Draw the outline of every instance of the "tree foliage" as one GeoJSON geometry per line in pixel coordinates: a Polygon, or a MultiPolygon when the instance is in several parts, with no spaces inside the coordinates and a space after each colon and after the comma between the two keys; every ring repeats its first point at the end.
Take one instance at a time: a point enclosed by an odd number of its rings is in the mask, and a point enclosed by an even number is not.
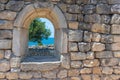
{"type": "Polygon", "coordinates": [[[44,39],[48,39],[48,38],[51,34],[50,29],[46,29],[45,24],[45,22],[43,22],[38,18],[37,18],[33,20],[30,25],[29,30],[29,41],[38,42],[38,45],[42,45],[42,42],[40,42],[44,39]]]}

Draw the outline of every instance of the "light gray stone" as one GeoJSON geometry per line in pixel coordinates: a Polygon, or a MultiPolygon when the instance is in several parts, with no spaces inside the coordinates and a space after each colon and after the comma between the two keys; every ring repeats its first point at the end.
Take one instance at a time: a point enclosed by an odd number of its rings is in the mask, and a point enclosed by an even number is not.
{"type": "Polygon", "coordinates": [[[110,51],[103,51],[101,52],[96,52],[95,54],[97,59],[98,58],[112,58],[113,56],[112,52],[110,51]]]}
{"type": "Polygon", "coordinates": [[[5,53],[5,57],[6,59],[10,59],[11,58],[11,54],[12,54],[11,50],[6,50],[5,53]]]}
{"type": "Polygon", "coordinates": [[[10,66],[9,61],[5,60],[1,60],[0,63],[0,70],[1,72],[5,72],[10,70],[10,66]]]}
{"type": "Polygon", "coordinates": [[[78,48],[77,43],[69,42],[69,51],[78,51],[78,48]]]}
{"type": "Polygon", "coordinates": [[[29,80],[32,78],[32,74],[30,73],[20,72],[19,74],[19,78],[23,80],[23,79],[26,80],[26,79],[29,80]]]}
{"type": "Polygon", "coordinates": [[[13,25],[12,21],[0,20],[0,29],[13,29],[13,25]]]}
{"type": "Polygon", "coordinates": [[[8,30],[0,30],[0,39],[11,39],[13,35],[12,36],[12,31],[8,30]]]}
{"type": "Polygon", "coordinates": [[[79,49],[79,51],[84,52],[86,52],[90,50],[91,48],[91,47],[90,43],[86,43],[82,42],[80,43],[78,43],[79,49]]]}
{"type": "Polygon", "coordinates": [[[111,33],[114,34],[120,34],[120,25],[115,24],[113,25],[112,25],[111,29],[111,33]]]}
{"type": "Polygon", "coordinates": [[[111,12],[116,14],[120,14],[120,4],[115,4],[117,5],[113,5],[111,8],[111,12]]]}
{"type": "Polygon", "coordinates": [[[12,45],[12,44],[11,40],[0,40],[0,49],[11,49],[12,45]]]}
{"type": "Polygon", "coordinates": [[[4,50],[0,50],[0,59],[3,59],[4,57],[4,50]]]}
{"type": "Polygon", "coordinates": [[[92,33],[87,31],[85,31],[84,34],[84,41],[87,42],[91,42],[92,38],[92,33]]]}
{"type": "Polygon", "coordinates": [[[5,6],[5,5],[0,3],[0,11],[3,10],[4,10],[5,6]]]}
{"type": "Polygon", "coordinates": [[[10,65],[12,68],[16,68],[20,67],[20,65],[21,59],[18,57],[14,57],[10,59],[10,65]]]}
{"type": "Polygon", "coordinates": [[[42,76],[41,72],[32,72],[33,77],[36,78],[41,78],[42,76]]]}
{"type": "Polygon", "coordinates": [[[103,67],[102,72],[104,74],[112,74],[113,73],[113,69],[110,67],[103,67]]]}
{"type": "Polygon", "coordinates": [[[101,40],[102,43],[112,43],[113,41],[113,36],[111,35],[102,35],[101,40]]]}
{"type": "Polygon", "coordinates": [[[72,52],[71,55],[71,60],[85,60],[86,58],[86,54],[85,53],[77,52],[72,52]]]}
{"type": "Polygon", "coordinates": [[[106,24],[110,23],[111,17],[108,15],[101,15],[101,22],[106,24]]]}
{"type": "Polygon", "coordinates": [[[65,15],[67,20],[72,21],[73,21],[77,20],[78,16],[77,18],[77,14],[73,14],[67,13],[65,15]]]}
{"type": "Polygon", "coordinates": [[[87,52],[86,57],[88,59],[94,59],[94,52],[87,52]]]}
{"type": "Polygon", "coordinates": [[[92,41],[99,42],[101,38],[101,35],[98,33],[93,33],[92,36],[92,41]]]}
{"type": "Polygon", "coordinates": [[[115,14],[112,16],[111,23],[112,24],[120,24],[120,15],[119,14],[115,14]]]}
{"type": "Polygon", "coordinates": [[[68,8],[68,12],[71,13],[81,13],[81,7],[78,5],[70,5],[68,8]]]}
{"type": "Polygon", "coordinates": [[[119,4],[120,2],[120,0],[107,0],[109,4],[119,4]]]}
{"type": "Polygon", "coordinates": [[[91,14],[95,12],[95,6],[93,5],[85,5],[83,11],[84,14],[91,14]]]}
{"type": "Polygon", "coordinates": [[[10,0],[0,0],[0,3],[6,3],[10,0]]]}
{"type": "Polygon", "coordinates": [[[99,43],[94,42],[92,46],[92,51],[101,51],[105,50],[105,44],[99,43]]]}

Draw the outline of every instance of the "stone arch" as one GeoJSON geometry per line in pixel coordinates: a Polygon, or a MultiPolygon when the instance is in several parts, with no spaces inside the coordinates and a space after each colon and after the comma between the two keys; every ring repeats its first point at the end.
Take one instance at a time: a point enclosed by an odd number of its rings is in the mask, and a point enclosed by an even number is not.
{"type": "Polygon", "coordinates": [[[67,27],[67,23],[63,14],[60,9],[56,6],[52,4],[48,3],[42,3],[42,4],[38,2],[38,3],[31,4],[26,6],[18,15],[14,23],[13,36],[13,45],[12,49],[15,56],[18,56],[23,57],[27,50],[28,34],[28,28],[32,20],[38,17],[42,17],[47,18],[51,21],[52,21],[53,24],[55,28],[55,47],[58,53],[62,54],[63,53],[67,53],[67,30],[66,32],[67,27]]]}

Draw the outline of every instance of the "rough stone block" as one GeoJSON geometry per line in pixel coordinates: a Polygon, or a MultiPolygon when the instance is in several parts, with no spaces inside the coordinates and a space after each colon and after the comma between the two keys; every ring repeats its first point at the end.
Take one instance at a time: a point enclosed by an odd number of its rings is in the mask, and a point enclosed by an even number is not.
{"type": "Polygon", "coordinates": [[[20,72],[19,74],[19,78],[22,79],[23,79],[26,80],[24,79],[30,80],[32,78],[32,74],[30,73],[20,72]]]}
{"type": "Polygon", "coordinates": [[[68,8],[68,12],[71,13],[81,13],[82,8],[78,5],[70,5],[68,8]]]}
{"type": "Polygon", "coordinates": [[[69,22],[68,25],[69,23],[69,28],[72,29],[78,29],[78,24],[80,23],[73,21],[75,22],[69,22]]]}
{"type": "Polygon", "coordinates": [[[73,21],[77,20],[77,16],[79,15],[75,14],[66,13],[65,15],[67,20],[72,21],[73,21]]]}
{"type": "Polygon", "coordinates": [[[120,43],[113,43],[111,46],[112,50],[115,51],[120,50],[120,43]]]}
{"type": "Polygon", "coordinates": [[[113,5],[111,8],[111,12],[116,14],[120,14],[120,4],[115,4],[117,5],[113,5]]]}
{"type": "Polygon", "coordinates": [[[45,78],[56,78],[56,71],[47,71],[43,73],[42,76],[45,78]]]}
{"type": "Polygon", "coordinates": [[[13,20],[14,20],[16,16],[16,12],[8,11],[4,11],[0,12],[0,19],[13,20]]]}
{"type": "Polygon", "coordinates": [[[11,40],[0,40],[0,49],[11,49],[12,45],[12,44],[11,40]]]}
{"type": "Polygon", "coordinates": [[[18,73],[13,72],[9,72],[6,74],[6,78],[10,80],[17,80],[18,78],[18,73]]]}
{"type": "Polygon", "coordinates": [[[8,30],[0,30],[0,39],[11,39],[13,35],[12,36],[12,31],[8,30]]]}
{"type": "Polygon", "coordinates": [[[32,72],[33,78],[41,78],[42,76],[41,72],[32,72]]]}
{"type": "Polygon", "coordinates": [[[81,69],[80,70],[80,74],[88,74],[92,73],[92,69],[90,68],[83,68],[81,69]]]}
{"type": "Polygon", "coordinates": [[[13,25],[12,21],[0,20],[0,29],[13,29],[13,25]]]}
{"type": "Polygon", "coordinates": [[[113,56],[112,52],[110,51],[103,51],[101,52],[96,52],[95,55],[96,53],[96,58],[112,58],[113,56]]]}
{"type": "Polygon", "coordinates": [[[67,70],[60,70],[58,74],[57,75],[58,78],[63,78],[67,77],[67,70]]]}
{"type": "Polygon", "coordinates": [[[72,69],[68,70],[68,76],[71,77],[79,76],[80,72],[79,74],[79,69],[72,69]]]}
{"type": "Polygon", "coordinates": [[[102,35],[101,40],[102,43],[112,43],[113,41],[113,36],[111,35],[102,35]]]}
{"type": "Polygon", "coordinates": [[[10,0],[0,0],[0,3],[6,3],[10,0]]]}
{"type": "Polygon", "coordinates": [[[78,21],[83,21],[84,18],[82,14],[79,14],[78,17],[78,21]]]}
{"type": "Polygon", "coordinates": [[[112,74],[113,72],[113,68],[109,67],[103,67],[102,72],[104,74],[112,74]]]}
{"type": "Polygon", "coordinates": [[[93,33],[92,36],[92,41],[99,42],[101,38],[101,35],[98,33],[93,33]]]}
{"type": "Polygon", "coordinates": [[[98,14],[110,14],[110,10],[111,12],[110,8],[111,9],[109,5],[107,4],[99,4],[96,6],[96,10],[98,14]]]}
{"type": "Polygon", "coordinates": [[[101,22],[106,24],[110,23],[111,17],[108,15],[101,15],[101,22]]]}
{"type": "Polygon", "coordinates": [[[111,23],[112,24],[120,24],[120,15],[119,14],[115,14],[112,16],[111,23]]]}
{"type": "Polygon", "coordinates": [[[77,52],[79,53],[75,52],[73,53],[71,53],[71,60],[85,60],[86,58],[86,54],[85,53],[77,52]]]}
{"type": "Polygon", "coordinates": [[[101,74],[102,69],[100,68],[102,67],[94,67],[93,70],[93,74],[99,74],[97,75],[101,74]]]}
{"type": "Polygon", "coordinates": [[[113,42],[120,42],[120,36],[118,35],[113,35],[113,42]]]}
{"type": "Polygon", "coordinates": [[[10,65],[12,68],[16,68],[20,67],[20,65],[21,59],[18,57],[14,57],[10,59],[10,65]]]}
{"type": "Polygon", "coordinates": [[[91,48],[91,47],[90,43],[86,43],[83,42],[79,43],[78,42],[79,51],[82,52],[86,52],[90,50],[91,48]]]}
{"type": "Polygon", "coordinates": [[[71,67],[74,68],[80,68],[82,66],[82,62],[80,61],[71,61],[71,67]]]}
{"type": "Polygon", "coordinates": [[[87,75],[83,74],[85,75],[81,75],[82,80],[92,80],[92,76],[91,75],[87,75]]]}
{"type": "Polygon", "coordinates": [[[114,34],[120,34],[120,25],[118,25],[114,24],[113,26],[112,24],[111,33],[114,34]]]}
{"type": "Polygon", "coordinates": [[[3,59],[4,57],[4,51],[2,50],[0,50],[0,59],[3,59]]]}
{"type": "Polygon", "coordinates": [[[14,11],[20,11],[24,5],[24,1],[9,1],[6,6],[6,9],[14,11]]]}
{"type": "Polygon", "coordinates": [[[64,4],[60,3],[62,4],[58,4],[58,5],[63,12],[66,12],[67,10],[67,5],[63,3],[64,4]]]}
{"type": "Polygon", "coordinates": [[[93,24],[91,31],[101,33],[105,33],[109,34],[110,30],[110,26],[105,24],[102,24],[97,23],[93,24]]]}
{"type": "Polygon", "coordinates": [[[111,4],[119,4],[120,2],[120,0],[108,0],[108,3],[111,4]]]}
{"type": "Polygon", "coordinates": [[[120,52],[118,51],[114,52],[113,51],[114,57],[116,57],[120,58],[120,52]]]}
{"type": "Polygon", "coordinates": [[[5,6],[5,5],[0,3],[0,11],[3,10],[4,10],[5,6]]]}
{"type": "Polygon", "coordinates": [[[86,67],[94,67],[99,66],[100,62],[96,59],[92,60],[85,60],[83,61],[83,65],[86,67]]]}
{"type": "Polygon", "coordinates": [[[6,59],[10,59],[11,58],[11,54],[12,54],[11,50],[6,50],[5,53],[5,57],[6,59]]]}
{"type": "Polygon", "coordinates": [[[1,60],[0,63],[0,70],[1,72],[5,72],[10,70],[10,66],[9,62],[5,60],[1,60]]]}
{"type": "Polygon", "coordinates": [[[79,30],[69,30],[69,41],[82,41],[83,33],[83,31],[79,30]]]}
{"type": "Polygon", "coordinates": [[[87,31],[85,31],[84,34],[84,41],[87,42],[91,42],[92,38],[92,33],[87,31]]]}
{"type": "Polygon", "coordinates": [[[94,52],[87,52],[86,57],[88,59],[94,59],[94,52]]]}
{"type": "Polygon", "coordinates": [[[95,6],[93,5],[85,5],[83,11],[84,14],[91,14],[95,12],[95,6]]]}
{"type": "Polygon", "coordinates": [[[92,51],[101,51],[105,50],[105,44],[99,43],[94,42],[92,46],[92,51]]]}
{"type": "Polygon", "coordinates": [[[5,77],[5,73],[0,72],[0,79],[4,79],[5,77]]]}
{"type": "Polygon", "coordinates": [[[77,43],[69,42],[69,51],[78,51],[78,47],[77,43]]]}
{"type": "Polygon", "coordinates": [[[84,22],[79,22],[79,29],[81,30],[85,30],[83,31],[87,30],[85,31],[91,31],[92,24],[88,24],[84,22]]]}

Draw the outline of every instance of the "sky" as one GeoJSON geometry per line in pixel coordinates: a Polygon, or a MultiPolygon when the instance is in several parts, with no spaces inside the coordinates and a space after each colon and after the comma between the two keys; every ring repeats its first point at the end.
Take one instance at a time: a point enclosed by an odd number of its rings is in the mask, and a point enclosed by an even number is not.
{"type": "Polygon", "coordinates": [[[49,29],[50,29],[51,33],[50,38],[54,38],[54,27],[51,21],[46,18],[41,18],[39,19],[43,22],[45,22],[46,28],[49,29]]]}

